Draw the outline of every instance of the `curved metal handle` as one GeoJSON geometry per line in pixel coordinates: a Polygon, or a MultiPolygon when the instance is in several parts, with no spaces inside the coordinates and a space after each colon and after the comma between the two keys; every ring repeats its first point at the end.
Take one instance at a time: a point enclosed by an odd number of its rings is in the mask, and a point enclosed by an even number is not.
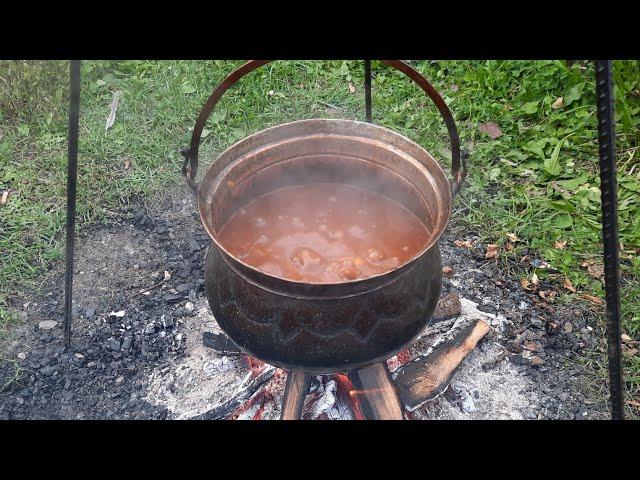
{"type": "MultiPolygon", "coordinates": [[[[240,66],[229,75],[218,85],[202,108],[194,126],[190,146],[180,150],[184,158],[182,171],[187,183],[193,190],[197,192],[197,184],[195,180],[198,168],[198,152],[202,132],[211,112],[223,94],[241,78],[252,71],[272,61],[273,60],[251,60],[240,66]]],[[[417,84],[436,105],[447,127],[452,151],[452,174],[451,189],[453,197],[459,192],[467,172],[465,155],[461,155],[459,136],[456,125],[451,112],[443,99],[431,84],[416,70],[405,62],[398,60],[382,60],[381,62],[402,72],[417,84]]]]}

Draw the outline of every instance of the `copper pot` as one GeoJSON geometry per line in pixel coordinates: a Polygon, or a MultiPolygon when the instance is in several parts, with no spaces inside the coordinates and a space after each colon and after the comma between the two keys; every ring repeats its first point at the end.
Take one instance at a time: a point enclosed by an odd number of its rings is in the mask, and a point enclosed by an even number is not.
{"type": "MultiPolygon", "coordinates": [[[[268,128],[243,139],[222,152],[204,175],[198,186],[194,181],[200,132],[215,102],[238,76],[236,70],[214,93],[201,112],[190,148],[184,151],[186,179],[196,191],[200,218],[212,241],[206,261],[205,282],[209,303],[219,325],[230,338],[249,354],[275,366],[315,373],[345,372],[389,358],[417,337],[428,323],[434,311],[441,289],[441,259],[437,243],[450,218],[453,194],[457,191],[464,176],[459,164],[459,147],[453,119],[444,102],[438,106],[446,108],[450,136],[452,141],[454,182],[450,183],[441,167],[425,149],[402,135],[384,127],[351,120],[321,119],[301,120],[268,128]],[[372,190],[401,203],[415,214],[432,234],[423,249],[407,262],[395,270],[368,278],[330,284],[298,282],[264,273],[234,257],[218,242],[218,232],[233,213],[259,196],[285,186],[318,182],[344,183],[372,190]]],[[[244,74],[267,62],[255,61],[240,67],[244,74]]],[[[403,62],[387,61],[393,66],[414,70],[403,62]]],[[[436,93],[423,87],[429,96],[442,100],[436,93]]]]}

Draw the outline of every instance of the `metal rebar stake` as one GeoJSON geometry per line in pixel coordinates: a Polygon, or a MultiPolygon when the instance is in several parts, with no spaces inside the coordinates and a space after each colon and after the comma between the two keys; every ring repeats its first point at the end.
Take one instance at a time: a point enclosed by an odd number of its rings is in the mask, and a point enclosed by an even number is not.
{"type": "Polygon", "coordinates": [[[77,167],[80,93],[80,60],[70,60],[70,92],[68,142],[67,194],[66,246],[66,252],[65,261],[66,265],[65,280],[65,303],[64,346],[67,350],[70,346],[71,334],[72,310],[72,291],[73,279],[76,201],[77,167]]]}
{"type": "Polygon", "coordinates": [[[367,122],[372,123],[372,110],[371,87],[371,60],[365,60],[365,96],[366,118],[367,122]]]}
{"type": "Polygon", "coordinates": [[[596,78],[596,94],[599,141],[599,155],[601,186],[602,214],[602,226],[603,236],[607,326],[608,361],[610,388],[611,416],[613,420],[622,420],[624,416],[624,405],[623,390],[624,384],[621,357],[620,291],[619,278],[619,249],[617,214],[617,196],[614,104],[612,72],[612,62],[608,60],[595,60],[596,78]]]}

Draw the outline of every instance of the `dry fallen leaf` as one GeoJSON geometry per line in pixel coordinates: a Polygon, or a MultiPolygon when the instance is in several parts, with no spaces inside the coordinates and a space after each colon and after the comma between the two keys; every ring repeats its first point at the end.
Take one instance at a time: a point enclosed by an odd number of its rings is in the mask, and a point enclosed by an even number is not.
{"type": "Polygon", "coordinates": [[[534,289],[534,287],[531,287],[531,285],[530,281],[526,278],[521,278],[520,283],[521,287],[525,289],[526,290],[530,291],[534,289]]]}
{"type": "Polygon", "coordinates": [[[562,97],[558,97],[552,105],[551,105],[553,109],[558,109],[563,107],[564,106],[563,97],[561,96],[562,97]]]}
{"type": "Polygon", "coordinates": [[[499,255],[498,249],[499,249],[498,245],[496,244],[488,244],[485,256],[486,259],[496,259],[499,255]]]}
{"type": "Polygon", "coordinates": [[[576,290],[572,283],[569,279],[565,277],[564,284],[563,282],[563,287],[573,293],[577,292],[576,291],[576,290]]]}
{"type": "Polygon", "coordinates": [[[117,90],[113,95],[112,101],[110,105],[110,112],[107,118],[106,123],[106,130],[112,127],[115,122],[116,117],[116,113],[120,97],[123,95],[123,91],[117,90]]]}
{"type": "Polygon", "coordinates": [[[544,291],[540,290],[539,293],[540,297],[546,300],[553,300],[557,294],[557,292],[552,290],[544,291]]]}
{"type": "Polygon", "coordinates": [[[539,283],[539,279],[536,273],[534,272],[531,278],[531,282],[535,285],[537,285],[539,283]]]}
{"type": "Polygon", "coordinates": [[[470,248],[474,245],[473,244],[470,240],[460,241],[462,240],[455,240],[454,243],[455,246],[458,247],[470,248]]]}
{"type": "Polygon", "coordinates": [[[507,251],[511,251],[515,248],[514,247],[513,243],[507,242],[504,246],[505,250],[507,251]]]}
{"type": "Polygon", "coordinates": [[[506,236],[510,241],[515,243],[518,239],[518,237],[513,233],[507,233],[506,236]]]}
{"type": "Polygon", "coordinates": [[[452,275],[453,271],[453,268],[449,266],[445,266],[442,268],[442,272],[445,276],[449,276],[452,275]]]}
{"type": "Polygon", "coordinates": [[[630,342],[634,340],[628,335],[624,333],[621,336],[622,341],[625,342],[630,342]]]}
{"type": "Polygon", "coordinates": [[[634,407],[640,408],[640,402],[633,400],[625,400],[625,403],[629,405],[636,406],[634,407]]]}
{"type": "Polygon", "coordinates": [[[2,195],[1,199],[0,200],[0,204],[3,205],[7,203],[9,192],[8,190],[5,190],[2,195]]]}
{"type": "Polygon", "coordinates": [[[584,294],[579,297],[581,298],[595,304],[599,305],[603,305],[605,303],[604,302],[601,298],[586,294],[584,294]]]}
{"type": "Polygon", "coordinates": [[[478,128],[479,131],[487,134],[494,140],[502,136],[502,132],[499,126],[494,122],[485,122],[487,123],[480,124],[478,128]]]}
{"type": "Polygon", "coordinates": [[[168,271],[164,271],[164,281],[166,281],[170,280],[171,276],[171,275],[168,271]]]}
{"type": "Polygon", "coordinates": [[[356,91],[356,89],[354,85],[350,82],[349,82],[348,86],[350,93],[355,93],[356,91]]]}
{"type": "Polygon", "coordinates": [[[604,277],[604,265],[600,264],[596,264],[595,262],[590,260],[591,261],[586,261],[581,264],[582,267],[586,268],[590,276],[597,279],[604,277]]]}
{"type": "Polygon", "coordinates": [[[562,250],[566,247],[567,244],[567,240],[560,240],[560,239],[555,242],[555,248],[562,250]]]}
{"type": "Polygon", "coordinates": [[[131,160],[128,158],[126,158],[124,162],[124,169],[125,171],[129,169],[131,165],[131,160]]]}
{"type": "Polygon", "coordinates": [[[539,350],[539,346],[535,342],[529,341],[528,341],[524,343],[524,347],[525,349],[530,351],[535,352],[539,350]]]}

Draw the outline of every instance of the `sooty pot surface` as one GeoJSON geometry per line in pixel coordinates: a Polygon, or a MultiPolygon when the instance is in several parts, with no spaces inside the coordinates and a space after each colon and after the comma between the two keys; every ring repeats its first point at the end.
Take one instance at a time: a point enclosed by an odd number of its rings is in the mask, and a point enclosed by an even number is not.
{"type": "Polygon", "coordinates": [[[382,127],[354,120],[299,120],[261,131],[236,143],[220,155],[206,173],[197,190],[198,207],[202,221],[213,241],[206,260],[205,280],[209,304],[220,326],[231,339],[250,354],[270,364],[285,368],[320,373],[347,371],[389,358],[417,337],[430,320],[439,297],[441,285],[441,260],[437,242],[449,220],[452,202],[451,187],[441,167],[424,149],[404,136],[382,127]],[[319,182],[342,183],[367,189],[399,202],[417,216],[430,233],[423,249],[407,262],[394,270],[367,278],[339,283],[303,283],[264,273],[234,257],[219,243],[218,232],[233,213],[259,196],[287,186],[319,182]]]}

